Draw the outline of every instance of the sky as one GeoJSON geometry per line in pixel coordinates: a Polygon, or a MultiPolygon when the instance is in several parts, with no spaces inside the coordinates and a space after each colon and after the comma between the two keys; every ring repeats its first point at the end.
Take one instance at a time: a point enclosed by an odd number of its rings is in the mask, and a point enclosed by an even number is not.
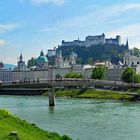
{"type": "Polygon", "coordinates": [[[62,40],[68,41],[77,39],[84,40],[87,35],[99,35],[105,32],[106,38],[116,37],[116,35],[121,35],[122,39],[122,43],[125,43],[127,38],[129,39],[129,44],[130,48],[136,47],[140,49],[140,0],[0,0],[0,62],[1,60],[5,63],[16,64],[20,53],[23,53],[24,59],[27,62],[28,59],[32,57],[38,57],[42,49],[46,54],[48,49],[53,49],[54,45],[55,46],[61,45],[62,40]]]}

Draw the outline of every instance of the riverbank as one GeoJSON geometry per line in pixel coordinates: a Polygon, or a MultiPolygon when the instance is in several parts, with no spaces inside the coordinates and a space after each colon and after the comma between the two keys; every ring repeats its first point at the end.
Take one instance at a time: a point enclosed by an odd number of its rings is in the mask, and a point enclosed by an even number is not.
{"type": "Polygon", "coordinates": [[[31,124],[25,121],[19,119],[19,118],[12,115],[8,112],[4,110],[0,110],[0,140],[72,140],[69,137],[65,136],[61,136],[56,133],[50,133],[46,131],[41,129],[34,124],[31,124]]]}
{"type": "MultiPolygon", "coordinates": [[[[138,97],[135,93],[134,95],[130,92],[115,91],[111,90],[95,89],[56,89],[55,92],[55,96],[58,97],[64,97],[77,98],[81,98],[96,99],[108,99],[117,100],[130,101],[134,101],[139,100],[139,95],[138,97]]],[[[47,92],[46,92],[42,95],[47,95],[47,92]]]]}

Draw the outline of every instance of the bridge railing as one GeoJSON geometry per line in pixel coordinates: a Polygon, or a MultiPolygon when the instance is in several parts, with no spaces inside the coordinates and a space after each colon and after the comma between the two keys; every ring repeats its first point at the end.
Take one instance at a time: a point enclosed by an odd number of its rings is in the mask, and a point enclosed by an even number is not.
{"type": "Polygon", "coordinates": [[[93,84],[94,85],[107,85],[112,86],[127,87],[138,87],[136,88],[140,87],[140,84],[138,83],[126,83],[119,81],[115,81],[101,80],[91,79],[87,79],[77,78],[79,79],[73,78],[55,78],[53,79],[46,79],[34,80],[26,81],[22,82],[19,80],[4,82],[0,82],[0,85],[11,85],[32,84],[51,84],[58,85],[58,83],[61,84],[67,84],[71,85],[69,84],[76,85],[82,85],[84,84],[89,85],[87,84],[91,85],[93,84]]]}

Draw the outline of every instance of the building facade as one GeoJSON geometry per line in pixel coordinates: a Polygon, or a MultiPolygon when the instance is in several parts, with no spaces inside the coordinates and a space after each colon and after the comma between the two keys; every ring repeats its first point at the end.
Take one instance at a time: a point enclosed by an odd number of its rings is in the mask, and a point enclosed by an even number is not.
{"type": "Polygon", "coordinates": [[[138,67],[136,66],[140,65],[140,54],[139,56],[135,56],[130,54],[126,54],[123,59],[123,62],[124,66],[129,67],[138,67]]]}

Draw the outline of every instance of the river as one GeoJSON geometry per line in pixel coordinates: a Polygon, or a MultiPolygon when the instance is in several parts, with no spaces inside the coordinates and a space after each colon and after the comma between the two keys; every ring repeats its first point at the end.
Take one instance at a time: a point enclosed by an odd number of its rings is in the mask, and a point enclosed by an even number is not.
{"type": "Polygon", "coordinates": [[[48,98],[40,96],[0,96],[0,108],[4,108],[8,110],[21,118],[30,122],[35,123],[40,127],[46,130],[51,131],[55,131],[62,135],[66,134],[75,140],[140,140],[140,103],[122,102],[114,101],[100,100],[76,99],[56,98],[56,105],[53,109],[48,107],[48,98]]]}

